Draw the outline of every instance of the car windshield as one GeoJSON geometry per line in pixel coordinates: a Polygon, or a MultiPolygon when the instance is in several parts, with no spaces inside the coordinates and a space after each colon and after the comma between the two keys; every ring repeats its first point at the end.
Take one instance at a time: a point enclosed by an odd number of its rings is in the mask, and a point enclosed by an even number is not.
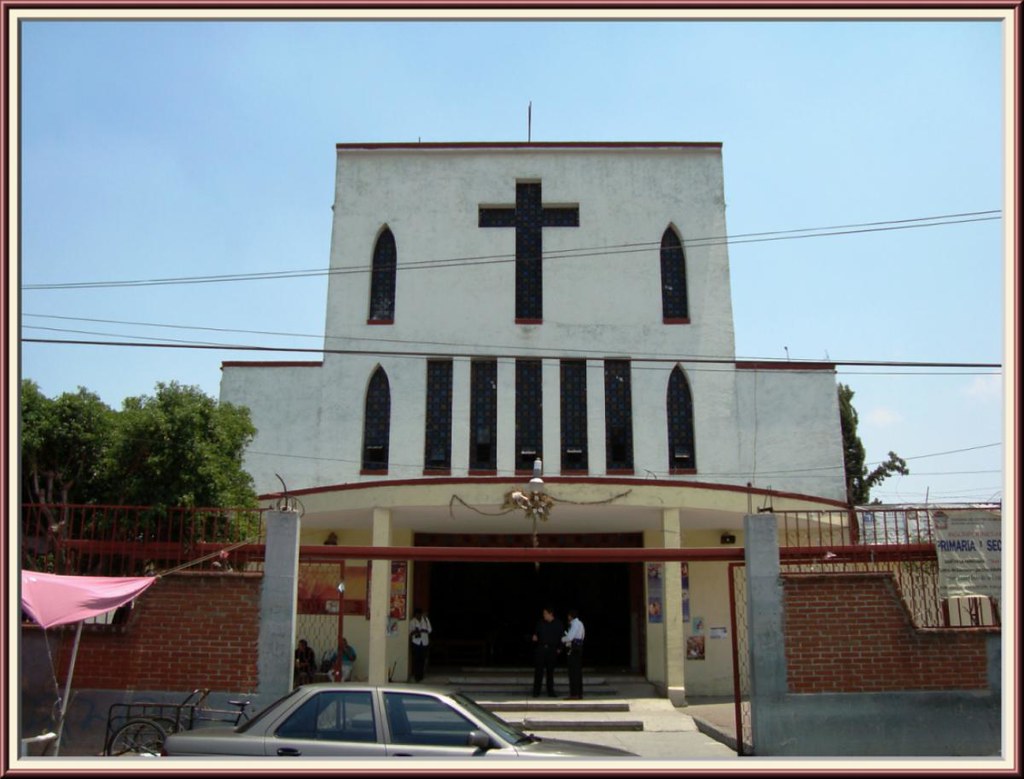
{"type": "Polygon", "coordinates": [[[509,742],[516,743],[526,740],[533,740],[523,730],[501,719],[496,715],[479,705],[471,698],[461,693],[454,693],[451,697],[466,709],[509,742]]]}
{"type": "Polygon", "coordinates": [[[296,688],[264,708],[252,718],[236,728],[236,732],[245,732],[260,722],[270,713],[275,710],[286,701],[300,693],[301,688],[296,688]]]}

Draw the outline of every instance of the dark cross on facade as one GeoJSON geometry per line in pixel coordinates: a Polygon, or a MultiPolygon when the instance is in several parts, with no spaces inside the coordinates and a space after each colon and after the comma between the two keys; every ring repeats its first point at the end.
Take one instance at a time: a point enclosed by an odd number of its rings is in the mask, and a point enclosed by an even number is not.
{"type": "Polygon", "coordinates": [[[579,206],[547,207],[542,205],[541,182],[516,182],[516,202],[514,207],[479,207],[479,227],[514,227],[516,232],[516,270],[515,309],[517,322],[539,323],[543,316],[542,293],[542,232],[544,227],[579,227],[579,206]]]}

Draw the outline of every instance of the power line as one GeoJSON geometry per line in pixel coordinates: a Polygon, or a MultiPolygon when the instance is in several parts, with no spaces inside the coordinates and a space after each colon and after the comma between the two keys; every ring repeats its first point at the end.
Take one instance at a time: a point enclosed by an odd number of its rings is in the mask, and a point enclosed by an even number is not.
{"type": "MultiPolygon", "coordinates": [[[[58,339],[22,338],[22,343],[44,343],[66,345],[207,350],[350,355],[360,355],[446,359],[457,358],[497,358],[480,352],[436,352],[416,350],[404,351],[386,351],[363,349],[350,349],[283,347],[231,344],[214,344],[168,341],[144,343],[58,339]]],[[[1002,369],[1001,363],[969,363],[909,361],[823,360],[806,360],[792,361],[780,358],[763,358],[749,361],[777,365],[792,372],[794,364],[812,366],[877,366],[919,368],[935,367],[942,368],[977,368],[1002,369]]],[[[681,355],[651,357],[633,356],[632,360],[647,362],[680,362],[700,364],[734,364],[748,360],[726,357],[697,357],[681,355]]],[[[561,359],[572,359],[572,353],[563,353],[561,359]]],[[[501,355],[506,359],[512,359],[516,355],[501,355]]]]}
{"type": "MultiPolygon", "coordinates": [[[[90,322],[183,330],[308,338],[329,341],[361,341],[377,344],[423,345],[445,347],[465,347],[464,343],[422,340],[387,339],[324,335],[289,332],[250,330],[233,328],[223,328],[129,321],[23,313],[23,317],[90,322]]],[[[552,357],[560,357],[567,351],[563,348],[485,344],[476,346],[481,351],[492,350],[504,352],[518,350],[535,354],[539,358],[550,352],[552,357]]],[[[147,338],[142,336],[30,325],[25,325],[23,329],[137,339],[147,338]]],[[[721,356],[723,363],[777,361],[781,364],[791,361],[777,358],[735,357],[721,356]]],[[[663,359],[671,361],[690,361],[677,355],[636,355],[630,356],[634,362],[655,359],[663,359]]],[[[235,348],[232,345],[202,341],[165,338],[166,342],[235,348]]],[[[575,354],[592,354],[604,357],[610,354],[610,350],[586,349],[568,350],[575,354]]],[[[967,373],[961,372],[944,374],[931,373],[923,375],[998,375],[989,373],[967,373]]],[[[887,372],[848,372],[852,374],[877,375],[886,375],[887,372]]],[[[826,359],[822,364],[841,364],[826,359]]],[[[905,375],[905,373],[889,372],[888,375],[905,375]]],[[[392,356],[405,356],[391,351],[392,356]]],[[[797,358],[796,363],[809,362],[797,358]]],[[[315,349],[319,354],[323,349],[315,349]]],[[[643,369],[641,365],[634,368],[643,369]]]]}
{"type": "MultiPolygon", "coordinates": [[[[741,234],[727,236],[684,239],[684,249],[694,249],[714,246],[866,233],[960,224],[1001,219],[1001,210],[989,210],[900,220],[741,234]]],[[[373,270],[369,265],[236,274],[225,274],[139,279],[21,285],[24,291],[70,289],[89,289],[200,284],[245,281],[272,280],[369,273],[373,270]]],[[[544,252],[545,259],[575,259],[660,250],[660,241],[647,241],[600,247],[585,247],[544,252]]],[[[515,260],[514,254],[501,254],[427,260],[404,261],[396,265],[397,270],[413,270],[509,263],[515,260]]]]}

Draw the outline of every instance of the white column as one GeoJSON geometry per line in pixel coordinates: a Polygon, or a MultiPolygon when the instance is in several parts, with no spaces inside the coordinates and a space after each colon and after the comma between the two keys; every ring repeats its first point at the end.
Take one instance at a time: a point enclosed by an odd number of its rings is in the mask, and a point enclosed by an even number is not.
{"type": "MultiPolygon", "coordinates": [[[[666,667],[666,683],[669,700],[676,706],[686,706],[684,675],[685,641],[682,607],[681,565],[680,561],[666,561],[664,568],[664,583],[663,614],[666,667]]],[[[680,513],[679,508],[663,509],[662,518],[664,549],[677,549],[682,547],[680,513]]]]}
{"type": "Polygon", "coordinates": [[[605,403],[604,360],[587,360],[587,425],[588,447],[588,472],[592,475],[606,475],[605,403]]]}
{"type": "Polygon", "coordinates": [[[294,662],[300,524],[298,511],[268,511],[266,519],[266,536],[264,568],[260,598],[260,616],[257,651],[258,693],[272,700],[292,690],[294,662]]]}
{"type": "Polygon", "coordinates": [[[561,426],[560,359],[543,359],[542,364],[542,386],[543,452],[542,456],[545,474],[556,475],[561,471],[561,426]]]}
{"type": "MultiPolygon", "coordinates": [[[[371,590],[368,683],[373,684],[383,684],[387,682],[388,660],[388,641],[387,630],[389,614],[390,598],[391,560],[371,560],[371,590]]],[[[372,542],[374,547],[385,547],[391,545],[391,513],[389,509],[373,508],[372,542]]]]}
{"type": "Polygon", "coordinates": [[[452,475],[464,476],[468,473],[469,458],[471,361],[466,357],[453,358],[452,440],[451,465],[452,475]]]}
{"type": "Polygon", "coordinates": [[[497,405],[496,468],[499,475],[514,475],[518,454],[515,450],[515,359],[497,359],[497,405]]]}

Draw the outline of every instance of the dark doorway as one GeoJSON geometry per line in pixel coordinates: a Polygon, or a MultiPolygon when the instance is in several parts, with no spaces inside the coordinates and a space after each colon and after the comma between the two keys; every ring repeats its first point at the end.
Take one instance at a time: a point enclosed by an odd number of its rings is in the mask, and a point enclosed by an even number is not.
{"type": "Polygon", "coordinates": [[[543,563],[537,568],[531,563],[481,563],[435,562],[429,566],[429,601],[434,643],[442,650],[447,642],[483,642],[481,655],[485,665],[496,667],[532,666],[532,633],[543,607],[549,604],[564,624],[568,608],[577,608],[586,629],[585,664],[595,666],[629,668],[635,651],[631,626],[633,612],[642,613],[642,604],[631,569],[637,564],[611,563],[543,563]]]}

